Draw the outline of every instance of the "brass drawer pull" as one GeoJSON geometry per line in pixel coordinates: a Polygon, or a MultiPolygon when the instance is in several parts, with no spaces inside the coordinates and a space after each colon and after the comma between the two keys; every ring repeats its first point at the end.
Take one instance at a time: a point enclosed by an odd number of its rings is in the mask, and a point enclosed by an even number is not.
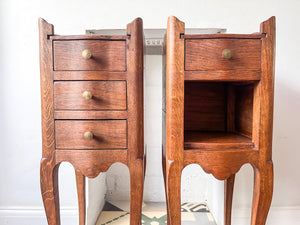
{"type": "Polygon", "coordinates": [[[92,54],[90,50],[88,49],[86,49],[82,51],[82,57],[85,59],[90,59],[92,56],[92,54]]]}
{"type": "Polygon", "coordinates": [[[84,134],[85,141],[86,140],[92,140],[94,135],[93,134],[91,131],[86,131],[84,134]]]}
{"type": "Polygon", "coordinates": [[[228,59],[232,58],[232,51],[229,49],[224,49],[222,52],[222,56],[224,59],[228,59]]]}
{"type": "Polygon", "coordinates": [[[84,91],[82,95],[83,98],[87,100],[92,99],[93,96],[91,92],[89,91],[84,91]]]}

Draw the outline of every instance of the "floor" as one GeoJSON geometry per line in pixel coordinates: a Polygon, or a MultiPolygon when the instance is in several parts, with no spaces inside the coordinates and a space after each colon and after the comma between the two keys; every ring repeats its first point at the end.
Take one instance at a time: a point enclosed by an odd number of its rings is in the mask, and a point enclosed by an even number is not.
{"type": "MultiPolygon", "coordinates": [[[[35,208],[29,209],[0,209],[0,225],[47,225],[47,223],[44,211],[42,208],[36,209],[35,208]]],[[[272,207],[271,208],[266,225],[300,225],[300,207],[272,207]]],[[[235,209],[233,213],[233,218],[232,225],[250,225],[250,209],[235,209]]],[[[78,224],[78,214],[77,209],[61,209],[61,225],[74,225],[78,224]]],[[[195,224],[195,221],[185,221],[181,224],[184,225],[195,224]]],[[[203,223],[197,222],[197,225],[209,225],[211,224],[216,225],[215,223],[203,223]]],[[[209,220],[208,215],[207,213],[205,218],[205,213],[199,215],[202,215],[206,222],[209,220]]],[[[153,220],[151,225],[159,225],[159,223],[153,220]]],[[[128,221],[121,225],[129,225],[128,221]]],[[[101,220],[99,220],[97,225],[101,225],[101,220]]],[[[183,219],[186,218],[184,215],[186,213],[183,213],[183,219]]],[[[113,225],[113,223],[108,224],[113,225]]],[[[148,205],[151,207],[151,204],[148,205]]]]}
{"type": "MultiPolygon", "coordinates": [[[[129,206],[128,202],[106,202],[103,210],[99,217],[98,221],[96,225],[129,225],[129,220],[130,216],[129,211],[129,206]]],[[[183,203],[181,207],[182,215],[182,225],[216,225],[213,217],[206,205],[197,203],[183,203]]],[[[142,225],[165,225],[167,218],[166,211],[166,207],[165,203],[144,203],[143,206],[142,225]]]]}

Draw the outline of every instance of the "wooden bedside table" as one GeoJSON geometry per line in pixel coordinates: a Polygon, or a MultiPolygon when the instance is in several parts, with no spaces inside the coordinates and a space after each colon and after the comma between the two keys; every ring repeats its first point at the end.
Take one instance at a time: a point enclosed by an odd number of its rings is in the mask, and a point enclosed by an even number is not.
{"type": "Polygon", "coordinates": [[[141,225],[141,215],[144,173],[143,104],[143,31],[142,19],[138,18],[127,26],[127,35],[119,36],[84,35],[76,36],[66,36],[54,35],[53,25],[49,24],[43,19],[39,19],[40,41],[41,98],[42,102],[42,124],[43,154],[41,162],[41,190],[48,222],[49,225],[60,225],[58,185],[58,168],[60,163],[64,161],[70,162],[75,169],[79,203],[79,225],[85,225],[85,177],[94,178],[101,172],[105,172],[113,163],[120,162],[128,166],[130,173],[130,225],[141,225]]]}
{"type": "Polygon", "coordinates": [[[181,173],[183,168],[192,163],[198,163],[206,173],[210,173],[219,180],[225,180],[225,225],[231,225],[231,214],[232,198],[235,175],[244,164],[248,163],[253,165],[255,176],[251,225],[261,225],[265,224],[272,198],[273,188],[272,137],[274,84],[275,32],[275,16],[261,24],[261,32],[252,34],[229,34],[185,35],[185,25],[175,17],[169,17],[167,32],[164,45],[165,73],[163,84],[164,89],[163,120],[163,165],[168,211],[168,225],[181,225],[180,197],[181,173]]]}

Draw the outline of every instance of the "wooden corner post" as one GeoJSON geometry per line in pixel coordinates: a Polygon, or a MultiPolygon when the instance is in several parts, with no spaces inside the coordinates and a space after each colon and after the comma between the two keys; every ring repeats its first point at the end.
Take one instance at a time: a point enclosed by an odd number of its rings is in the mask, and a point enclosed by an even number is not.
{"type": "Polygon", "coordinates": [[[168,225],[181,225],[181,187],[180,189],[181,181],[181,174],[183,167],[184,136],[184,39],[180,37],[185,33],[185,24],[172,15],[168,20],[166,39],[166,179],[166,188],[168,211],[174,213],[169,213],[168,220],[168,225]]]}

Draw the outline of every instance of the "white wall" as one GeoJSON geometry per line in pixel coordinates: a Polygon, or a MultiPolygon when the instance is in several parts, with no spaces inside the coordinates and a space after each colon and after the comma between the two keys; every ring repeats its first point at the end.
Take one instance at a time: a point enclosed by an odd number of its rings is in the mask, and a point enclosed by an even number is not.
{"type": "MultiPolygon", "coordinates": [[[[148,2],[140,0],[122,1],[76,0],[71,1],[55,0],[51,1],[39,0],[0,0],[0,6],[0,139],[0,211],[14,209],[41,209],[42,203],[39,188],[39,162],[41,155],[40,103],[37,18],[42,17],[54,24],[56,33],[63,34],[83,34],[85,29],[96,28],[125,28],[126,24],[138,16],[143,17],[145,28],[165,28],[168,15],[175,15],[186,22],[186,27],[218,27],[227,28],[230,33],[250,33],[259,30],[259,23],[273,15],[277,16],[277,42],[274,129],[274,141],[273,156],[275,167],[275,184],[273,206],[300,206],[299,190],[300,186],[299,172],[300,168],[298,161],[300,154],[298,143],[300,123],[299,117],[300,111],[300,70],[299,57],[300,47],[298,26],[300,19],[300,0],[258,0],[244,1],[232,0],[222,1],[212,0],[208,1],[202,0],[178,1],[171,0],[161,1],[155,0],[148,2]]],[[[253,176],[249,166],[245,166],[238,175],[234,203],[235,208],[250,207],[249,193],[251,193],[253,176]]],[[[67,164],[62,167],[60,175],[63,186],[61,191],[62,197],[62,208],[72,208],[76,203],[74,175],[71,165],[67,164]]],[[[150,182],[146,182],[145,193],[146,199],[153,199],[152,190],[156,188],[159,198],[163,196],[162,181],[161,173],[156,168],[152,176],[157,177],[157,187],[152,187],[150,182]]],[[[160,155],[159,146],[153,146],[152,154],[156,155],[148,165],[155,168],[160,166],[160,155]]],[[[222,203],[218,195],[212,197],[214,212],[219,212],[222,203]]],[[[155,96],[157,90],[153,87],[147,95],[155,96]]],[[[221,193],[221,184],[217,183],[216,193],[221,193]]],[[[216,217],[221,220],[220,213],[216,217]]],[[[160,61],[153,58],[153,62],[160,61]]]]}

